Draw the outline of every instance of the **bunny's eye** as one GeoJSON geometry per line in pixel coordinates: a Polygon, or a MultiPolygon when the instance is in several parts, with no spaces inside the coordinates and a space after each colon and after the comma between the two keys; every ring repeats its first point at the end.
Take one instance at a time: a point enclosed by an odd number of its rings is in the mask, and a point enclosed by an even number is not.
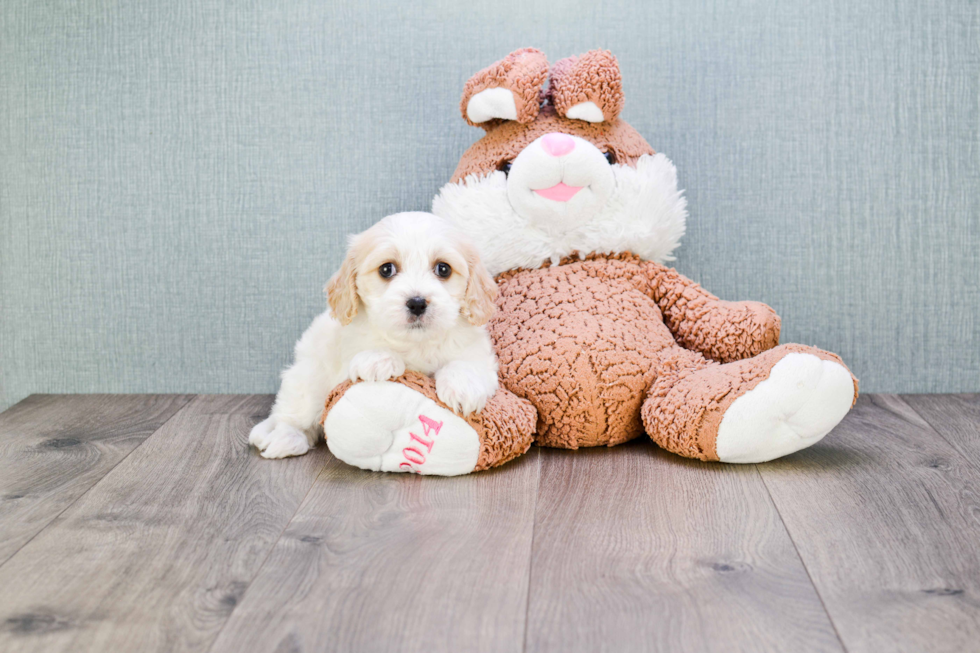
{"type": "Polygon", "coordinates": [[[395,264],[390,262],[386,262],[379,267],[378,271],[380,276],[385,279],[390,279],[396,274],[397,270],[395,264]]]}
{"type": "Polygon", "coordinates": [[[604,156],[609,164],[612,165],[616,163],[616,158],[615,154],[612,150],[608,150],[610,151],[604,152],[604,156]]]}
{"type": "Polygon", "coordinates": [[[502,171],[505,175],[509,175],[512,165],[512,161],[506,161],[498,166],[498,170],[502,171]]]}

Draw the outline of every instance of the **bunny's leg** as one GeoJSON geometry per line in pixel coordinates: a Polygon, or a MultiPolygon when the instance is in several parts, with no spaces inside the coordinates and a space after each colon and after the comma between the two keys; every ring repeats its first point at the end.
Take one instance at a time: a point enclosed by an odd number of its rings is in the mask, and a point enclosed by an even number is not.
{"type": "Polygon", "coordinates": [[[685,457],[736,463],[758,463],[787,455],[816,443],[839,423],[856,399],[858,383],[836,355],[808,346],[790,344],[775,347],[751,358],[724,364],[714,363],[693,352],[675,346],[666,351],[658,365],[658,374],[642,407],[642,419],[648,434],[661,447],[685,457]]]}
{"type": "Polygon", "coordinates": [[[325,439],[331,452],[341,461],[368,470],[453,476],[498,466],[526,452],[532,443],[538,414],[530,403],[502,389],[490,399],[480,413],[462,418],[438,399],[434,380],[418,373],[409,372],[392,381],[345,383],[337,387],[327,399],[323,415],[325,439]]]}

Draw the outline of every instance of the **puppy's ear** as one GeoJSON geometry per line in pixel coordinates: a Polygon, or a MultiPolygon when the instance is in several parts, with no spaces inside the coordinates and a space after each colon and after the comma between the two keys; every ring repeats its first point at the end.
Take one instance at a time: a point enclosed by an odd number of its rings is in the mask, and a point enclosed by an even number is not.
{"type": "Polygon", "coordinates": [[[495,300],[499,292],[494,278],[490,275],[482,261],[476,248],[470,242],[462,242],[459,246],[469,268],[469,272],[462,310],[463,314],[472,325],[479,326],[485,325],[496,310],[495,300]]]}
{"type": "Polygon", "coordinates": [[[330,306],[334,316],[343,326],[349,324],[357,314],[359,301],[356,286],[357,252],[356,241],[352,238],[346,257],[337,273],[330,279],[325,288],[330,306]]]}

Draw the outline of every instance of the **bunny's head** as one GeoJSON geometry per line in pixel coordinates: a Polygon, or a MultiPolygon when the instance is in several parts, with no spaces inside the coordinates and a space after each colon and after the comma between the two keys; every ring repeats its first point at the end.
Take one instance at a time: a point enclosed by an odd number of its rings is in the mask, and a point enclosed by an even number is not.
{"type": "Polygon", "coordinates": [[[487,134],[464,153],[451,180],[433,201],[433,212],[452,221],[476,242],[492,274],[520,267],[534,268],[572,254],[631,252],[649,260],[666,261],[684,233],[686,202],[678,190],[675,167],[664,155],[656,153],[632,127],[618,117],[624,103],[620,72],[613,54],[597,50],[560,60],[551,67],[547,90],[541,88],[549,74],[549,65],[542,52],[526,47],[472,76],[465,86],[461,103],[462,116],[469,124],[483,128],[487,134]]]}

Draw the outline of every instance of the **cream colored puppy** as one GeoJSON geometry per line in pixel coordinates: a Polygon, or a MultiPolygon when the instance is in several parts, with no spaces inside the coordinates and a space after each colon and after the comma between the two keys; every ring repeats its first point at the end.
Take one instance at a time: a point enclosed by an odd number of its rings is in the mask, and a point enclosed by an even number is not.
{"type": "Polygon", "coordinates": [[[428,213],[414,212],[390,215],[366,231],[350,238],[348,254],[339,271],[326,285],[330,309],[317,317],[295,346],[295,362],[282,374],[282,383],[270,416],[252,429],[249,440],[267,459],[301,455],[314,446],[320,434],[319,420],[328,392],[345,380],[386,381],[408,370],[434,375],[440,400],[462,415],[480,411],[497,390],[497,361],[485,325],[495,309],[496,284],[484,267],[473,244],[442,219],[428,213]]]}

